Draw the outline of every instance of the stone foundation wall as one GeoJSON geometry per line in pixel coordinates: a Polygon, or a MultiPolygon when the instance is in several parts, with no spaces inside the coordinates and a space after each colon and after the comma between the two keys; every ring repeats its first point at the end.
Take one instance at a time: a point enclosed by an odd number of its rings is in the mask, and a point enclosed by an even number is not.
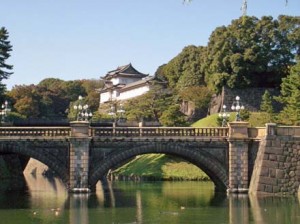
{"type": "MultiPolygon", "coordinates": [[[[214,95],[211,100],[209,111],[209,114],[219,113],[221,109],[223,104],[227,106],[228,111],[230,111],[231,106],[234,101],[236,96],[240,96],[241,102],[245,107],[247,110],[252,111],[259,111],[262,99],[262,97],[266,90],[268,90],[272,96],[276,96],[280,93],[278,89],[270,88],[251,88],[235,89],[231,89],[227,87],[223,87],[222,92],[222,93],[218,95],[214,95]]],[[[277,111],[281,108],[279,104],[274,102],[274,107],[275,111],[277,111]]]]}
{"type": "Polygon", "coordinates": [[[260,193],[283,194],[295,194],[298,192],[300,181],[300,127],[276,127],[274,126],[267,131],[268,133],[266,137],[262,141],[257,155],[250,185],[249,192],[255,194],[260,193]]]}

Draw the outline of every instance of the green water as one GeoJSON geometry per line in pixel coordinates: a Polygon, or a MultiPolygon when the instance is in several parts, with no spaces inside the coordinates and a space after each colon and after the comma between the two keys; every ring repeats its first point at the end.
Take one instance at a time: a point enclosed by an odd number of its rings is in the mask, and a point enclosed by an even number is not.
{"type": "Polygon", "coordinates": [[[104,185],[98,184],[96,193],[85,195],[69,195],[60,181],[54,178],[49,180],[41,176],[34,177],[30,175],[25,177],[24,181],[12,182],[1,181],[0,198],[0,224],[30,224],[35,223],[68,224],[121,223],[209,223],[224,223],[237,224],[246,223],[273,224],[277,223],[288,224],[300,223],[300,205],[297,197],[249,197],[245,195],[215,195],[213,183],[207,182],[143,182],[139,183],[127,182],[117,182],[104,185]]]}

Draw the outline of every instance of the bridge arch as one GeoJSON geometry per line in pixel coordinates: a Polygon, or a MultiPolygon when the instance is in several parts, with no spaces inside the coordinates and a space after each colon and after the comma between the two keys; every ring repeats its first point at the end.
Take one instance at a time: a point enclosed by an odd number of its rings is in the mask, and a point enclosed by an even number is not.
{"type": "MultiPolygon", "coordinates": [[[[58,150],[53,150],[54,144],[44,141],[40,145],[35,142],[28,141],[0,141],[0,154],[5,153],[21,155],[36,159],[46,165],[57,174],[57,175],[63,182],[67,187],[69,178],[68,175],[68,159],[61,156],[62,157],[57,156],[57,151],[62,152],[62,150],[56,149],[58,150]],[[51,147],[48,146],[51,145],[51,147]]],[[[68,152],[68,148],[66,144],[63,144],[66,147],[64,151],[68,152]]],[[[62,144],[56,147],[62,148],[62,144]]]]}
{"type": "Polygon", "coordinates": [[[100,163],[95,165],[94,169],[91,170],[90,176],[89,183],[92,188],[96,185],[97,181],[103,178],[112,167],[118,166],[129,159],[135,156],[145,154],[154,153],[174,155],[182,158],[190,162],[198,167],[204,171],[210,178],[214,182],[216,191],[226,191],[228,184],[228,174],[225,165],[204,150],[201,150],[201,147],[186,143],[187,142],[151,142],[147,143],[137,146],[125,149],[120,149],[116,150],[110,154],[100,163]]]}

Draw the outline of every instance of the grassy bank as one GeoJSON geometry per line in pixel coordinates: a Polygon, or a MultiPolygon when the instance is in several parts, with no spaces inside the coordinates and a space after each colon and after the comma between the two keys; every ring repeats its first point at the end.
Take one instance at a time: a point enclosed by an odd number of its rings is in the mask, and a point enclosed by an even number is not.
{"type": "Polygon", "coordinates": [[[156,180],[209,180],[208,176],[201,170],[197,167],[192,164],[182,160],[180,158],[162,154],[145,154],[137,157],[130,162],[112,172],[114,176],[128,176],[126,177],[137,176],[145,179],[156,180]]]}

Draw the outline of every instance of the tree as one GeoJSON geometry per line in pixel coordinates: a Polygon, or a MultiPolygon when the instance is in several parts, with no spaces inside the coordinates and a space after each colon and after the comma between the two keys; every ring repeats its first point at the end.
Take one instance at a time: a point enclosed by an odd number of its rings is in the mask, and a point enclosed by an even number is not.
{"type": "Polygon", "coordinates": [[[296,65],[291,68],[291,71],[289,75],[285,78],[283,78],[281,86],[281,92],[280,96],[276,98],[276,99],[284,105],[283,110],[280,112],[279,117],[281,123],[289,125],[300,125],[300,60],[296,65]]]}
{"type": "Polygon", "coordinates": [[[212,94],[208,87],[202,86],[194,86],[190,87],[187,87],[183,89],[180,90],[178,94],[181,100],[183,101],[192,102],[194,105],[194,109],[192,119],[198,119],[201,117],[206,116],[210,102],[212,94]]]}
{"type": "Polygon", "coordinates": [[[87,95],[86,97],[86,101],[87,103],[90,107],[91,111],[97,111],[99,107],[100,97],[99,91],[98,93],[97,90],[104,86],[103,80],[97,80],[93,79],[91,80],[82,80],[82,85],[81,85],[84,89],[87,95]]]}
{"type": "Polygon", "coordinates": [[[196,86],[204,84],[204,73],[202,72],[201,63],[205,53],[205,47],[187,46],[175,57],[171,61],[165,65],[160,67],[156,73],[161,79],[166,79],[170,88],[177,89],[185,88],[191,86],[196,86]]]}
{"type": "Polygon", "coordinates": [[[0,30],[0,94],[2,95],[5,90],[5,85],[1,83],[3,79],[7,79],[13,73],[8,71],[13,69],[13,66],[6,63],[6,60],[10,57],[10,53],[8,52],[12,51],[12,46],[10,43],[10,41],[8,41],[9,35],[8,31],[3,27],[0,30]]]}
{"type": "Polygon", "coordinates": [[[144,119],[153,120],[158,121],[163,112],[174,102],[169,90],[158,84],[154,84],[151,89],[151,90],[146,93],[142,95],[129,100],[125,104],[126,116],[128,120],[136,121],[140,121],[144,119]]]}
{"type": "Polygon", "coordinates": [[[273,111],[272,101],[272,97],[269,91],[267,90],[266,90],[262,97],[262,101],[260,106],[260,110],[264,112],[266,112],[271,115],[273,114],[274,110],[273,111]]]}
{"type": "Polygon", "coordinates": [[[27,118],[36,118],[40,116],[40,112],[39,107],[40,98],[36,90],[36,86],[34,85],[28,85],[30,86],[22,85],[16,85],[9,93],[8,91],[8,96],[13,106],[13,110],[17,113],[27,118]]]}
{"type": "Polygon", "coordinates": [[[265,123],[270,122],[274,122],[275,118],[274,109],[273,110],[272,99],[273,99],[269,91],[267,90],[266,90],[262,97],[262,101],[260,106],[261,114],[261,119],[266,121],[265,122],[265,123]]]}
{"type": "Polygon", "coordinates": [[[246,16],[235,20],[227,27],[224,26],[216,28],[211,35],[209,41],[207,48],[207,59],[204,64],[205,77],[206,83],[221,83],[231,88],[240,87],[274,87],[280,84],[282,78],[288,76],[288,68],[295,64],[295,60],[300,54],[299,33],[300,17],[280,16],[277,21],[270,17],[262,17],[261,19],[246,16]],[[222,74],[220,77],[214,74],[222,74]],[[222,79],[220,82],[218,78],[222,79]]]}
{"type": "Polygon", "coordinates": [[[183,113],[180,112],[180,106],[175,104],[168,107],[162,114],[162,115],[159,120],[160,122],[163,126],[187,126],[186,117],[183,113]]]}

